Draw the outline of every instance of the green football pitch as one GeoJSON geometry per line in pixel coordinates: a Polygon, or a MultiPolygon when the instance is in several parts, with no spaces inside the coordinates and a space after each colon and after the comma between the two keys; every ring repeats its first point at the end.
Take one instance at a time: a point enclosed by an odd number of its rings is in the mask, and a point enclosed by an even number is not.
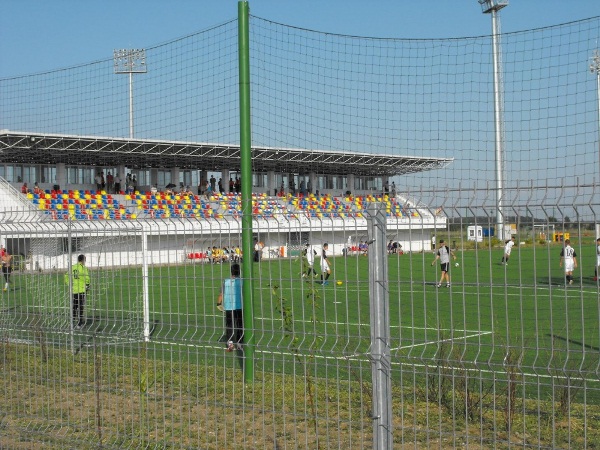
{"type": "MultiPolygon", "coordinates": [[[[492,373],[505,371],[509,353],[524,376],[540,376],[558,371],[565,374],[597,373],[600,362],[599,307],[599,288],[593,279],[594,247],[583,249],[573,286],[566,285],[559,263],[560,245],[514,248],[509,265],[501,265],[502,249],[487,249],[456,251],[460,266],[451,268],[452,286],[436,288],[440,273],[438,264],[431,266],[434,256],[431,252],[387,256],[391,358],[393,363],[418,367],[433,363],[441,357],[492,373]]],[[[301,277],[300,258],[282,258],[253,263],[254,293],[253,345],[258,359],[263,355],[276,355],[280,365],[299,356],[334,361],[350,370],[353,364],[364,365],[369,359],[370,339],[369,258],[363,256],[331,257],[332,273],[328,285],[321,285],[316,278],[307,280],[301,277]]],[[[87,304],[87,323],[84,329],[73,333],[70,328],[70,306],[63,273],[14,273],[12,290],[3,294],[1,326],[15,340],[34,342],[34,333],[42,331],[48,341],[57,345],[71,341],[82,351],[90,341],[126,345],[133,354],[143,338],[143,280],[141,268],[105,269],[92,267],[92,287],[87,304]]],[[[167,359],[177,347],[206,349],[195,354],[194,360],[209,360],[222,351],[223,315],[215,306],[222,279],[228,275],[228,264],[152,265],[147,278],[151,346],[167,359]]]]}

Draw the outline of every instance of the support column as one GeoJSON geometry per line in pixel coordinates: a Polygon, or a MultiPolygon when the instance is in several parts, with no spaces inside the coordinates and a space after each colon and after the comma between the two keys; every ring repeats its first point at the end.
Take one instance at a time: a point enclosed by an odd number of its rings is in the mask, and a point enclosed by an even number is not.
{"type": "Polygon", "coordinates": [[[177,167],[171,169],[171,183],[175,184],[177,191],[179,188],[179,183],[180,183],[179,179],[180,169],[177,167]]]}
{"type": "Polygon", "coordinates": [[[56,180],[54,180],[51,184],[53,185],[58,184],[61,188],[62,189],[67,189],[67,176],[66,167],[64,163],[58,163],[56,166],[56,180]]]}
{"type": "Polygon", "coordinates": [[[230,191],[229,186],[230,170],[228,169],[222,169],[221,174],[221,176],[223,184],[224,191],[227,195],[230,191]]]}
{"type": "Polygon", "coordinates": [[[355,193],[355,185],[354,187],[355,179],[355,175],[353,174],[348,174],[347,177],[347,182],[346,191],[350,191],[353,196],[355,193]]]}
{"type": "Polygon", "coordinates": [[[151,168],[150,171],[150,178],[149,182],[150,186],[149,189],[153,186],[157,186],[158,189],[158,169],[154,168],[151,168]]]}
{"type": "Polygon", "coordinates": [[[310,171],[309,175],[309,179],[307,185],[307,189],[309,194],[313,194],[316,192],[317,188],[316,184],[317,180],[316,173],[310,171]]]}
{"type": "Polygon", "coordinates": [[[273,171],[268,171],[267,174],[267,195],[271,196],[273,193],[277,188],[276,183],[275,172],[273,171]]]}

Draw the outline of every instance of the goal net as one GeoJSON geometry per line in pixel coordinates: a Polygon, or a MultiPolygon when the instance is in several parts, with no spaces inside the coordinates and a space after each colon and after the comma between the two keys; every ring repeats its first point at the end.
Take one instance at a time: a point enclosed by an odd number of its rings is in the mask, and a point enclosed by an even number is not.
{"type": "Polygon", "coordinates": [[[140,229],[129,227],[115,227],[111,223],[96,224],[91,228],[67,222],[50,230],[43,230],[44,223],[22,223],[18,232],[5,225],[0,232],[10,248],[16,249],[23,257],[23,261],[12,273],[10,286],[2,301],[2,320],[1,325],[5,339],[28,341],[33,339],[59,343],[72,334],[77,323],[73,321],[73,278],[70,273],[80,254],[85,255],[90,277],[90,288],[86,294],[84,305],[83,324],[77,331],[79,345],[84,345],[93,335],[97,342],[116,342],[137,341],[148,338],[150,333],[149,315],[144,288],[144,281],[147,276],[147,261],[144,257],[143,234],[140,229]]]}

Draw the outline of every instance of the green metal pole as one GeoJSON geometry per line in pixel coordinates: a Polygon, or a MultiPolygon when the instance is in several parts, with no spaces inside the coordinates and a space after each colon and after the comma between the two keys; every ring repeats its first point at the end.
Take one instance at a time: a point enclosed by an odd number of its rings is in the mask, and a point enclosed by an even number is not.
{"type": "Polygon", "coordinates": [[[243,262],[242,266],[243,288],[244,355],[244,378],[247,383],[254,380],[254,324],[253,301],[253,267],[252,218],[252,169],[250,91],[250,63],[249,40],[249,5],[247,1],[238,1],[238,36],[239,70],[240,120],[240,141],[242,204],[242,240],[243,262]]]}

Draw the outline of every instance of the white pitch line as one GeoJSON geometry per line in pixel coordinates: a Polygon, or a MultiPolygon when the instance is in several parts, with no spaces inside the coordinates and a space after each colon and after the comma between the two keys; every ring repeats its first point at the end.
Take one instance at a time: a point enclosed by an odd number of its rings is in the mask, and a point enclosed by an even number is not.
{"type": "Polygon", "coordinates": [[[395,348],[391,348],[391,350],[401,350],[414,348],[427,345],[440,343],[447,342],[451,342],[459,340],[465,340],[474,337],[492,334],[491,330],[486,332],[479,332],[471,335],[455,337],[441,340],[429,341],[422,343],[406,346],[395,348]]]}
{"type": "MultiPolygon", "coordinates": [[[[443,328],[423,327],[408,325],[390,325],[391,329],[425,330],[429,330],[433,332],[440,331],[452,331],[456,333],[462,332],[467,333],[483,333],[488,334],[492,332],[483,332],[480,330],[476,330],[449,328],[443,328]]],[[[357,327],[364,326],[371,326],[367,323],[354,323],[331,321],[320,322],[317,324],[321,324],[339,326],[344,325],[357,327]]],[[[280,322],[282,318],[264,317],[255,317],[255,320],[264,321],[275,321],[280,322]]],[[[314,323],[310,320],[296,320],[293,322],[302,323],[314,323]]]]}

